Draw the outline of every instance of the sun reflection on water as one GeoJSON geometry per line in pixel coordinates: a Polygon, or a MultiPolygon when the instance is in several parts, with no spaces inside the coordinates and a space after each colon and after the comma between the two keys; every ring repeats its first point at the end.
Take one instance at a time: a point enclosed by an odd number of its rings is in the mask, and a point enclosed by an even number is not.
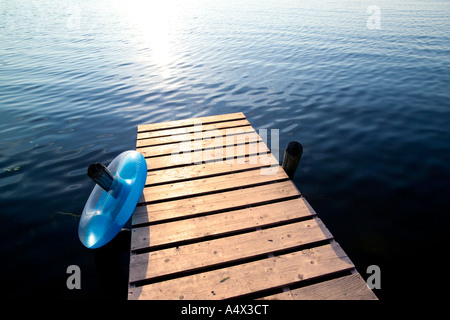
{"type": "Polygon", "coordinates": [[[121,14],[126,20],[128,25],[130,26],[135,37],[134,41],[138,42],[142,46],[148,48],[148,53],[153,63],[161,67],[163,72],[168,72],[167,67],[173,59],[171,52],[171,29],[177,27],[177,20],[173,18],[177,8],[177,1],[155,1],[133,0],[122,3],[117,7],[121,14]]]}

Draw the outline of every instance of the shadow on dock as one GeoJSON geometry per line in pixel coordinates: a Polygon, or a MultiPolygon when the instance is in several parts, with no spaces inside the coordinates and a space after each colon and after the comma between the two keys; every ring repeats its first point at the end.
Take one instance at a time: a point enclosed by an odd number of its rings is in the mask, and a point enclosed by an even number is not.
{"type": "Polygon", "coordinates": [[[95,250],[95,267],[104,292],[102,299],[115,300],[126,300],[127,298],[128,279],[129,259],[131,232],[129,229],[122,229],[114,239],[104,246],[95,250]]]}

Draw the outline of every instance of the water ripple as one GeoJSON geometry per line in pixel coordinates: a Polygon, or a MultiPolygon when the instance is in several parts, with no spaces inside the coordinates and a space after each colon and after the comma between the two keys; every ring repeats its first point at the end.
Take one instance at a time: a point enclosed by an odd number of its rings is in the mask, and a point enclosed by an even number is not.
{"type": "MultiPolygon", "coordinates": [[[[0,231],[8,240],[1,245],[1,255],[10,257],[9,274],[16,266],[33,264],[50,284],[62,280],[55,276],[71,264],[91,265],[76,237],[77,219],[57,212],[80,214],[93,184],[84,173],[90,162],[110,162],[118,153],[135,147],[136,127],[140,124],[243,111],[256,129],[280,129],[280,149],[291,140],[299,140],[305,148],[301,166],[294,181],[347,249],[361,262],[374,246],[373,262],[386,261],[392,257],[384,243],[398,243],[397,230],[403,234],[422,234],[424,229],[413,226],[407,231],[404,221],[421,210],[444,226],[448,220],[439,209],[449,205],[447,198],[435,196],[447,192],[449,185],[450,56],[449,3],[440,1],[410,2],[377,1],[382,13],[382,29],[370,30],[366,27],[368,1],[215,1],[165,1],[160,7],[140,1],[48,1],[39,5],[13,0],[0,2],[1,39],[0,72],[0,231]],[[16,247],[25,254],[15,257],[16,247]],[[350,239],[363,239],[360,246],[350,239]],[[386,216],[393,225],[385,226],[386,216]]],[[[444,233],[439,223],[432,223],[433,237],[439,240],[444,233]]],[[[48,287],[35,277],[29,283],[48,290],[58,288],[59,284],[48,287]]],[[[70,292],[58,289],[49,295],[71,296],[70,292]]],[[[19,286],[16,295],[29,289],[19,286]]]]}

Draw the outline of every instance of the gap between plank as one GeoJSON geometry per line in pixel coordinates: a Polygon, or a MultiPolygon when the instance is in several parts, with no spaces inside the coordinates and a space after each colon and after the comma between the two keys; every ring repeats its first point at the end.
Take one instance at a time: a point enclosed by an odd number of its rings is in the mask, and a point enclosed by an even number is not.
{"type": "MultiPolygon", "coordinates": [[[[225,268],[237,266],[256,261],[263,260],[267,258],[267,253],[258,254],[258,255],[242,258],[238,260],[228,261],[189,270],[184,270],[175,272],[170,274],[158,276],[150,279],[146,279],[129,282],[136,287],[138,287],[146,285],[175,279],[182,277],[193,275],[225,268]]],[[[299,245],[288,248],[278,250],[273,252],[273,257],[277,256],[301,251],[304,250],[313,249],[320,246],[330,244],[330,240],[321,240],[313,242],[307,244],[299,245]]]]}
{"type": "Polygon", "coordinates": [[[204,179],[209,178],[226,175],[245,172],[267,168],[274,166],[274,164],[266,164],[268,165],[263,165],[246,168],[240,169],[235,169],[231,171],[227,171],[214,173],[210,174],[195,176],[190,177],[186,178],[180,178],[176,180],[171,180],[153,183],[147,183],[146,182],[145,187],[152,187],[164,185],[190,181],[204,179]]]}
{"type": "MultiPolygon", "coordinates": [[[[226,126],[218,128],[207,129],[195,131],[187,132],[183,132],[168,134],[159,135],[155,137],[137,137],[136,141],[137,140],[153,139],[158,138],[169,137],[174,136],[191,134],[205,132],[220,130],[233,129],[243,127],[251,127],[251,123],[245,123],[247,124],[243,124],[226,126]]],[[[152,131],[148,131],[138,132],[138,136],[140,134],[152,132],[168,130],[172,130],[177,128],[172,128],[168,129],[165,128],[152,131]]],[[[195,127],[195,125],[187,127],[178,127],[179,130],[180,128],[184,128],[195,127]]],[[[209,124],[203,123],[201,125],[207,125],[209,124]]],[[[232,120],[228,120],[231,121],[237,121],[234,119],[232,120]]]]}
{"type": "MultiPolygon", "coordinates": [[[[152,132],[157,131],[172,129],[184,128],[188,127],[192,127],[201,123],[203,125],[211,124],[228,122],[242,120],[247,120],[244,114],[243,116],[238,116],[235,118],[220,120],[208,121],[207,119],[204,123],[203,121],[196,123],[193,122],[188,124],[175,126],[171,126],[154,129],[140,130],[138,130],[138,133],[152,132]]],[[[168,121],[170,122],[174,122],[179,121],[181,120],[176,120],[172,121],[168,121]]],[[[142,125],[140,126],[146,126],[144,125],[146,124],[142,125]]],[[[198,119],[200,118],[195,118],[198,119]]]]}
{"type": "Polygon", "coordinates": [[[294,195],[268,200],[253,203],[249,204],[241,205],[208,211],[187,215],[189,216],[180,216],[173,218],[168,218],[155,221],[146,222],[133,224],[133,228],[140,227],[144,227],[154,225],[161,224],[169,222],[178,221],[199,217],[210,215],[242,209],[255,207],[264,205],[269,204],[291,200],[303,197],[299,194],[298,195],[294,195]]]}
{"type": "MultiPolygon", "coordinates": [[[[227,237],[237,235],[248,233],[255,231],[255,226],[251,226],[241,229],[228,231],[211,235],[205,235],[198,237],[185,240],[171,242],[169,243],[157,245],[149,247],[134,249],[131,248],[130,251],[135,254],[139,254],[151,252],[161,250],[161,249],[176,248],[180,246],[198,243],[227,237]]],[[[278,221],[265,224],[259,226],[260,230],[263,230],[272,228],[306,221],[311,220],[315,218],[315,216],[306,216],[304,217],[300,217],[287,220],[278,221]]]]}
{"type": "Polygon", "coordinates": [[[204,192],[185,195],[180,196],[176,196],[169,198],[147,201],[138,203],[137,206],[143,206],[172,201],[185,199],[202,196],[215,194],[249,188],[277,183],[287,181],[290,179],[288,178],[279,178],[281,179],[260,182],[252,184],[226,188],[217,190],[205,191],[204,192]]]}

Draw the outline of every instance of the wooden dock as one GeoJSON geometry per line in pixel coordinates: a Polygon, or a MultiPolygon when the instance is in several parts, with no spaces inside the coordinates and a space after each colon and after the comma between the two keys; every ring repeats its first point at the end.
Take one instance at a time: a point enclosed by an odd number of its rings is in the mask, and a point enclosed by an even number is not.
{"type": "Polygon", "coordinates": [[[146,158],[149,172],[145,189],[132,218],[132,231],[128,299],[225,299],[237,297],[258,299],[376,299],[345,253],[307,202],[301,195],[242,112],[222,115],[142,125],[138,126],[137,149],[146,158]]]}

